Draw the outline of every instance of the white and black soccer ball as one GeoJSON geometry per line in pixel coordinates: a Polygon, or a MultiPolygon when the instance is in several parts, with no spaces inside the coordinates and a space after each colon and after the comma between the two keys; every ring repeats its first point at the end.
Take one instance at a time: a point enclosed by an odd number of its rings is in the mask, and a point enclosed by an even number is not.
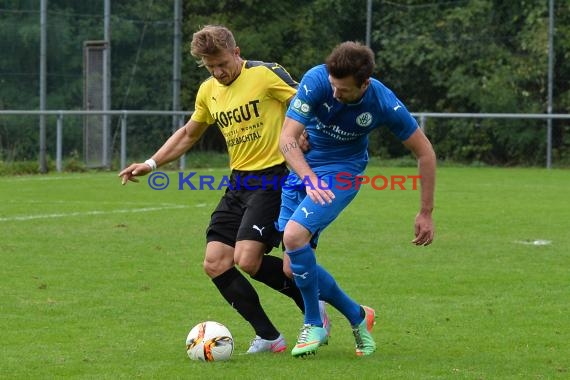
{"type": "Polygon", "coordinates": [[[190,359],[201,361],[220,361],[229,360],[234,350],[234,343],[232,335],[227,327],[218,322],[212,321],[205,321],[198,324],[192,328],[187,337],[186,342],[187,353],[190,359]]]}

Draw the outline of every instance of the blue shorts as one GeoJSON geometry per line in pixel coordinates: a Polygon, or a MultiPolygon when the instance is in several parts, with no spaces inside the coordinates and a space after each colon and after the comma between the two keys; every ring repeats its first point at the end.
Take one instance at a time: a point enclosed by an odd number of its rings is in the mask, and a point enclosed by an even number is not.
{"type": "Polygon", "coordinates": [[[351,186],[347,189],[346,183],[341,186],[334,181],[334,177],[326,176],[325,180],[328,184],[327,188],[331,190],[335,196],[332,203],[323,205],[314,203],[307,194],[304,185],[290,186],[284,186],[282,190],[280,215],[278,221],[278,230],[283,232],[288,221],[293,220],[303,226],[312,233],[311,244],[312,248],[316,248],[318,241],[319,234],[331,223],[335,220],[344,208],[354,199],[358,192],[355,186],[351,186]]]}

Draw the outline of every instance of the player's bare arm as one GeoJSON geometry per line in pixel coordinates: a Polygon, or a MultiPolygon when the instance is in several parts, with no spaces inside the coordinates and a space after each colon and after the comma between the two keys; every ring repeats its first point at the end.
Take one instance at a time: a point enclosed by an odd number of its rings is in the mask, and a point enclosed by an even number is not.
{"type": "Polygon", "coordinates": [[[323,204],[332,202],[334,195],[332,191],[328,189],[322,189],[318,186],[319,182],[316,175],[306,162],[299,140],[305,130],[304,125],[291,118],[286,117],[280,137],[280,148],[287,162],[300,178],[306,181],[309,181],[311,185],[306,186],[307,193],[313,202],[323,204]]]}
{"type": "Polygon", "coordinates": [[[205,131],[208,126],[206,123],[198,123],[190,119],[184,126],[176,131],[151,158],[156,166],[155,168],[146,163],[134,163],[121,171],[118,176],[122,178],[122,184],[124,185],[129,181],[138,182],[137,176],[142,176],[147,174],[157,167],[173,161],[181,156],[193,146],[198,141],[205,131]]]}
{"type": "Polygon", "coordinates": [[[405,146],[412,151],[417,158],[421,189],[420,194],[420,210],[416,216],[414,229],[415,231],[415,237],[412,241],[413,244],[426,246],[432,243],[434,237],[435,231],[432,215],[434,207],[435,174],[436,168],[436,157],[432,146],[422,130],[418,129],[404,142],[405,146]]]}
{"type": "MultiPolygon", "coordinates": [[[[310,148],[310,144],[308,138],[308,134],[305,128],[297,140],[298,146],[303,152],[307,152],[310,148]]],[[[286,102],[286,105],[289,106],[294,97],[295,96],[291,96],[286,102]]]]}

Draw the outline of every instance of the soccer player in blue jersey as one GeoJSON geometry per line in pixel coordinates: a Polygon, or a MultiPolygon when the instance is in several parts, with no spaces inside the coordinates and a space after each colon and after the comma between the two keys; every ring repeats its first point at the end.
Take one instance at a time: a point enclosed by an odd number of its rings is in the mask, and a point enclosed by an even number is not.
{"type": "MultiPolygon", "coordinates": [[[[280,131],[287,106],[296,93],[297,83],[280,64],[243,59],[231,30],[221,25],[206,25],[193,35],[190,52],[211,75],[199,87],[195,103],[195,109],[189,121],[174,133],[152,157],[145,162],[135,163],[122,170],[119,174],[124,184],[150,172],[160,166],[173,161],[192,148],[210,126],[216,125],[224,136],[230,160],[230,184],[212,214],[206,233],[206,247],[203,265],[205,271],[223,297],[252,327],[256,334],[247,352],[253,354],[264,352],[278,353],[287,349],[285,339],[265,313],[256,290],[249,282],[242,272],[293,299],[300,309],[304,310],[304,302],[293,281],[283,273],[284,264],[282,258],[267,254],[281,243],[281,235],[275,227],[281,200],[281,187],[272,185],[276,180],[287,176],[288,170],[279,148],[280,131]]],[[[321,302],[322,317],[328,321],[325,309],[321,302]]]]}
{"type": "Polygon", "coordinates": [[[305,305],[304,324],[292,353],[293,357],[316,353],[320,345],[327,343],[327,334],[319,314],[319,298],[329,303],[343,314],[349,321],[356,341],[356,354],[360,356],[372,354],[377,347],[371,333],[376,318],[374,309],[361,305],[348,296],[325,269],[317,264],[314,251],[320,234],[354,198],[358,191],[357,176],[364,172],[368,161],[368,135],[372,130],[384,126],[389,128],[417,158],[421,178],[420,209],[415,219],[415,236],[411,243],[422,246],[431,245],[434,235],[433,212],[436,163],[436,157],[431,144],[415,120],[395,94],[379,81],[371,77],[375,66],[374,54],[371,49],[356,42],[344,42],[337,46],[326,59],[325,64],[314,67],[303,76],[296,95],[287,111],[280,139],[280,147],[292,171],[282,194],[279,228],[284,231],[283,242],[290,261],[290,270],[302,294],[305,305]],[[311,148],[305,155],[299,147],[299,138],[306,128],[311,148]],[[352,186],[347,186],[347,179],[352,180],[352,186]]]}

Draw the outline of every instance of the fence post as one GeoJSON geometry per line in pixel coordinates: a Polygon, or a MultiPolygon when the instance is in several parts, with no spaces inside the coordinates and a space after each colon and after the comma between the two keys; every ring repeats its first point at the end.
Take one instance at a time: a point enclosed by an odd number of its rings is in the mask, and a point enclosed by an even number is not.
{"type": "MultiPolygon", "coordinates": [[[[186,155],[184,154],[180,157],[179,162],[179,170],[183,171],[186,167],[186,155]]],[[[178,114],[178,122],[177,129],[179,129],[183,127],[184,125],[184,115],[182,114],[178,114]]]]}
{"type": "Polygon", "coordinates": [[[126,146],[127,134],[127,112],[125,111],[124,110],[121,116],[120,145],[120,168],[121,170],[126,167],[126,162],[127,150],[126,146]]]}
{"type": "Polygon", "coordinates": [[[56,132],[56,168],[57,172],[61,172],[62,170],[62,134],[63,118],[63,114],[60,110],[60,112],[57,117],[56,132]]]}

